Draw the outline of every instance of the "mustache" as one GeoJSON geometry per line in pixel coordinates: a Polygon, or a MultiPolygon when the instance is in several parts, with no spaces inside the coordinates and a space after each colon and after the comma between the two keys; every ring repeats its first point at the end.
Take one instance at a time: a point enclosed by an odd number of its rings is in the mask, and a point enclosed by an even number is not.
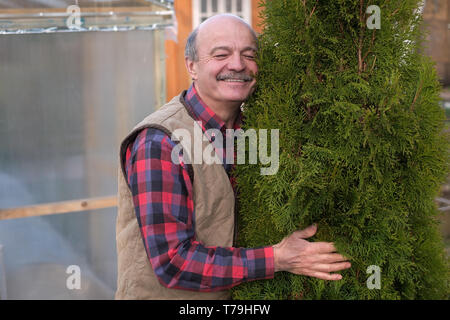
{"type": "Polygon", "coordinates": [[[252,81],[253,79],[253,77],[249,75],[241,73],[229,73],[225,74],[220,74],[215,78],[218,80],[226,80],[231,79],[235,80],[252,81]]]}

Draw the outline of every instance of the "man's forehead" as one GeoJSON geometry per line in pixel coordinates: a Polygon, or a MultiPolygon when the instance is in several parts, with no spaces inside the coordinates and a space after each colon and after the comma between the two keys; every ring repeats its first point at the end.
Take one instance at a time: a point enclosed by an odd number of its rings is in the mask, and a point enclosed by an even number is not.
{"type": "Polygon", "coordinates": [[[205,21],[200,24],[199,29],[199,30],[212,28],[217,27],[222,27],[226,24],[238,25],[251,29],[250,25],[247,23],[241,18],[237,16],[230,14],[219,14],[209,18],[205,21]]]}
{"type": "Polygon", "coordinates": [[[222,16],[220,17],[213,17],[204,22],[199,28],[198,33],[199,42],[203,42],[201,46],[217,47],[215,46],[229,46],[238,43],[244,46],[251,46],[256,48],[256,43],[254,35],[252,32],[251,27],[237,17],[222,16]]]}

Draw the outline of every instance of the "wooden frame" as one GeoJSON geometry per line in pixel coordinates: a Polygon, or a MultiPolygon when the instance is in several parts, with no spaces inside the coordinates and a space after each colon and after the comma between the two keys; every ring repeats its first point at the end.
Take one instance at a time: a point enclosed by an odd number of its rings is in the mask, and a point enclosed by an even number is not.
{"type": "Polygon", "coordinates": [[[23,218],[37,216],[75,212],[94,210],[112,207],[117,207],[118,202],[117,200],[117,196],[107,196],[105,197],[100,197],[57,202],[47,203],[28,206],[6,209],[0,209],[0,220],[23,218]]]}
{"type": "MultiPolygon", "coordinates": [[[[192,11],[192,30],[200,24],[202,18],[211,16],[215,14],[227,12],[225,0],[217,0],[217,11],[213,12],[211,9],[212,5],[212,0],[207,0],[207,12],[203,14],[200,12],[201,0],[193,0],[192,11]]],[[[242,7],[240,12],[245,20],[251,25],[253,16],[252,15],[252,0],[242,0],[242,7]]],[[[236,9],[236,0],[231,0],[232,9],[231,13],[237,14],[236,9]]]]}

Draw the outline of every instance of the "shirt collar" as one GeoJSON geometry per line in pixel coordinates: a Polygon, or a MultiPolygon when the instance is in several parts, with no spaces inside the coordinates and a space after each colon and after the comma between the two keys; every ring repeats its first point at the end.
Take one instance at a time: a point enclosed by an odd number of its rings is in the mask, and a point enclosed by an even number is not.
{"type": "MultiPolygon", "coordinates": [[[[200,121],[202,126],[202,131],[204,132],[209,129],[217,129],[224,133],[226,129],[225,122],[211,109],[203,102],[195,88],[194,84],[191,84],[190,88],[188,89],[184,98],[187,106],[192,112],[194,116],[196,121],[200,121]]],[[[235,130],[240,129],[242,122],[242,112],[240,107],[238,115],[235,121],[233,129],[235,130]]]]}

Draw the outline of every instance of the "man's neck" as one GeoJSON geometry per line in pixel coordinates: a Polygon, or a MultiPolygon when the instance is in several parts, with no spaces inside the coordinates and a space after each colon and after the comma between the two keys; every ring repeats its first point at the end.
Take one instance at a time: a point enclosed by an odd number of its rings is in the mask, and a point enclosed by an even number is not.
{"type": "Polygon", "coordinates": [[[225,122],[225,127],[228,129],[232,129],[236,120],[239,110],[240,105],[234,106],[233,105],[234,109],[229,109],[232,107],[228,106],[225,108],[216,107],[211,105],[207,105],[216,113],[217,116],[225,122]]]}
{"type": "Polygon", "coordinates": [[[221,120],[225,122],[225,127],[228,129],[232,129],[239,113],[240,107],[242,103],[240,102],[232,103],[226,102],[228,103],[221,103],[209,101],[207,97],[201,94],[197,88],[195,88],[197,93],[202,100],[221,120]]]}

